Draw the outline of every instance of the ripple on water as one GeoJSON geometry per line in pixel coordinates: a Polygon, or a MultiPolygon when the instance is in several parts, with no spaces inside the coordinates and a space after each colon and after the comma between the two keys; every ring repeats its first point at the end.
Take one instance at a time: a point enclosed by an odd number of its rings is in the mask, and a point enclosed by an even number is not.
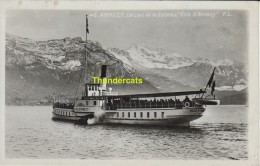
{"type": "MultiPolygon", "coordinates": [[[[6,120],[6,158],[63,158],[88,159],[223,159],[234,160],[238,159],[242,160],[247,159],[247,124],[245,119],[243,122],[237,120],[247,116],[243,106],[238,114],[234,114],[230,108],[221,106],[221,111],[210,108],[203,118],[193,122],[191,128],[173,127],[162,127],[142,126],[120,125],[113,124],[105,125],[101,124],[85,125],[50,120],[51,107],[7,107],[6,120]],[[227,120],[223,116],[231,117],[227,120]],[[234,116],[242,116],[236,118],[234,116]]],[[[236,106],[236,113],[239,111],[236,106]]]]}

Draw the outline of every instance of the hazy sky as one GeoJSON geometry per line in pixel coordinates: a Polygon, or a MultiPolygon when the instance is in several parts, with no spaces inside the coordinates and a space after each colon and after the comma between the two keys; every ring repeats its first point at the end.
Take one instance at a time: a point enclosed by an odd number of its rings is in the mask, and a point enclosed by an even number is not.
{"type": "Polygon", "coordinates": [[[200,57],[206,57],[210,59],[233,58],[242,61],[247,55],[247,43],[248,39],[247,24],[247,13],[243,11],[218,11],[203,11],[193,10],[153,11],[106,11],[100,12],[96,11],[54,10],[8,10],[6,20],[6,32],[22,37],[30,38],[36,40],[61,39],[67,37],[81,37],[85,40],[85,14],[88,13],[89,17],[89,32],[88,39],[99,41],[105,49],[112,47],[122,49],[126,49],[132,45],[146,45],[155,48],[162,48],[169,52],[176,52],[184,56],[193,58],[200,57]]]}

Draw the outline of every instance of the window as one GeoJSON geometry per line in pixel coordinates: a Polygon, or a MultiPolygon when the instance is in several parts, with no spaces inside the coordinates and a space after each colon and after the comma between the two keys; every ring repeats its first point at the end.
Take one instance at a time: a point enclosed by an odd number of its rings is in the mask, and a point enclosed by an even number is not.
{"type": "Polygon", "coordinates": [[[119,117],[119,113],[117,111],[117,117],[119,117]]]}
{"type": "Polygon", "coordinates": [[[95,106],[97,104],[95,100],[94,103],[95,106]]]}
{"type": "Polygon", "coordinates": [[[130,112],[128,112],[128,118],[130,118],[130,112]]]}
{"type": "Polygon", "coordinates": [[[86,101],[86,105],[88,105],[88,101],[86,101]]]}
{"type": "Polygon", "coordinates": [[[154,118],[157,118],[157,112],[154,112],[154,118]]]}
{"type": "Polygon", "coordinates": [[[147,112],[147,118],[149,118],[149,112],[147,112]]]}
{"type": "Polygon", "coordinates": [[[122,117],[124,117],[124,112],[122,112],[122,117]]]}
{"type": "Polygon", "coordinates": [[[164,118],[164,112],[162,112],[161,115],[162,118],[164,118]]]}
{"type": "Polygon", "coordinates": [[[89,89],[90,92],[91,90],[91,86],[90,85],[88,89],[89,89]]]}
{"type": "Polygon", "coordinates": [[[136,112],[134,112],[134,118],[136,118],[136,112]]]}
{"type": "Polygon", "coordinates": [[[143,118],[143,112],[140,112],[140,118],[143,118]]]}

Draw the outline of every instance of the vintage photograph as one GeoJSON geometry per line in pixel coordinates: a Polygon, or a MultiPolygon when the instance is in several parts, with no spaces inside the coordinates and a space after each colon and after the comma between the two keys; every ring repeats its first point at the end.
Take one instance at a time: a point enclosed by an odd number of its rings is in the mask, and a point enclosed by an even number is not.
{"type": "Polygon", "coordinates": [[[249,99],[250,89],[249,77],[250,73],[249,58],[250,39],[249,10],[206,9],[170,9],[164,10],[160,9],[146,10],[97,10],[66,10],[8,9],[5,13],[5,134],[5,159],[34,159],[129,160],[133,159],[145,160],[249,160],[249,117],[250,103],[249,99]]]}

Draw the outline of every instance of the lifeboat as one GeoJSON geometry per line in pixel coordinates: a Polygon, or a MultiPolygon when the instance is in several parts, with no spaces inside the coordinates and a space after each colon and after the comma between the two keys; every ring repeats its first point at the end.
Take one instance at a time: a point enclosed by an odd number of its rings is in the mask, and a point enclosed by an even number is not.
{"type": "Polygon", "coordinates": [[[220,104],[220,100],[207,98],[193,98],[192,100],[198,105],[219,105],[220,104]]]}

